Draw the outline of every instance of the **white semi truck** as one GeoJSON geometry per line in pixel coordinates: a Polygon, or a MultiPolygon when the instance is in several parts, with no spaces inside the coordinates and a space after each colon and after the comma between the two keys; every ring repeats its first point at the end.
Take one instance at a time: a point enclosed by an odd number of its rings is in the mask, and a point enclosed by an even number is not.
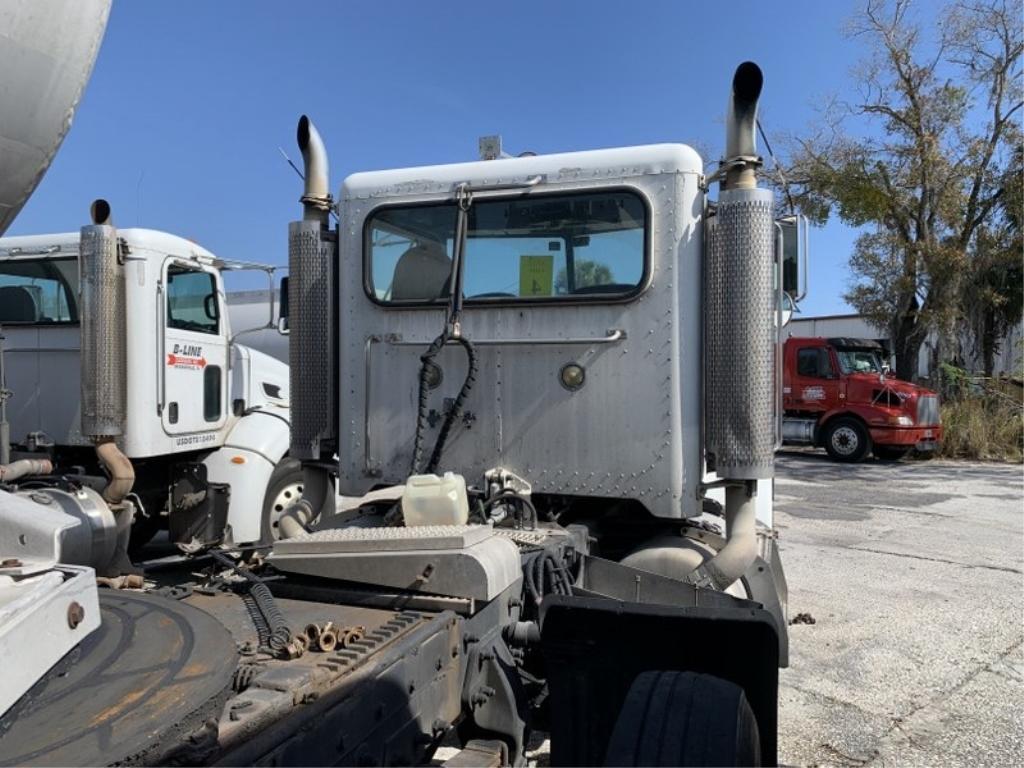
{"type": "Polygon", "coordinates": [[[0,326],[3,334],[1,367],[8,393],[0,407],[0,433],[10,437],[13,465],[1,460],[0,480],[15,481],[14,473],[36,475],[46,466],[57,474],[88,477],[114,507],[130,498],[134,502],[133,551],[145,543],[160,528],[168,528],[171,540],[190,552],[215,544],[231,547],[272,541],[280,512],[301,487],[301,471],[285,457],[289,439],[287,366],[238,342],[229,322],[223,280],[225,271],[258,270],[273,275],[274,267],[220,259],[194,242],[166,233],[144,229],[116,229],[110,221],[109,205],[100,199],[93,204],[94,224],[72,233],[0,238],[0,326]]]}
{"type": "MultiPolygon", "coordinates": [[[[331,198],[324,144],[306,117],[297,132],[306,167],[302,220],[290,225],[288,304],[292,420],[290,455],[303,463],[302,498],[280,517],[280,538],[244,565],[213,549],[177,569],[150,570],[145,590],[103,592],[95,630],[70,606],[64,624],[82,628],[80,643],[0,716],[0,764],[139,764],[402,765],[426,762],[446,737],[465,747],[450,765],[524,765],[530,730],[548,731],[554,765],[748,765],[776,763],[777,669],[787,664],[786,590],[769,505],[756,503],[770,485],[779,424],[775,326],[783,286],[774,280],[781,255],[770,192],[757,188],[754,129],[762,72],[749,61],[733,77],[725,160],[710,176],[694,150],[675,144],[515,158],[356,174],[331,198]],[[335,490],[364,500],[344,513],[321,511],[335,490]]],[[[0,491],[0,553],[9,559],[90,563],[72,546],[89,526],[48,510],[34,487],[0,491]]],[[[32,649],[13,645],[8,658],[31,658],[32,649]]]]}

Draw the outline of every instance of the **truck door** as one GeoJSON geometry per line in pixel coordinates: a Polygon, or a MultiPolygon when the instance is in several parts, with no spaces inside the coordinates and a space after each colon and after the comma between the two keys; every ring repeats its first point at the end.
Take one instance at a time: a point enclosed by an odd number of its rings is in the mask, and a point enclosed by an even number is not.
{"type": "MultiPolygon", "coordinates": [[[[185,435],[217,431],[226,421],[228,343],[218,272],[214,269],[174,259],[167,259],[163,269],[164,299],[162,361],[162,426],[168,434],[185,435]]],[[[195,438],[196,447],[215,440],[206,440],[200,435],[195,438]]]]}
{"type": "Polygon", "coordinates": [[[786,408],[806,412],[825,412],[839,405],[839,381],[834,368],[829,348],[820,345],[797,346],[794,353],[795,359],[788,363],[794,368],[790,381],[790,390],[786,397],[786,408]]]}

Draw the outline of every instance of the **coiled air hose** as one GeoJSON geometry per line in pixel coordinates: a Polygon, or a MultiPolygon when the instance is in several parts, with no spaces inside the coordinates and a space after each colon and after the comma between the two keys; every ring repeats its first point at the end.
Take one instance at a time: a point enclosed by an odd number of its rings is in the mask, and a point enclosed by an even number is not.
{"type": "Polygon", "coordinates": [[[446,328],[431,344],[421,358],[416,426],[410,474],[430,474],[435,472],[441,461],[449,434],[456,420],[460,416],[465,399],[475,383],[478,367],[475,348],[469,340],[462,337],[451,335],[446,328]],[[423,435],[427,418],[429,389],[428,372],[433,360],[440,352],[449,340],[456,342],[465,350],[467,361],[467,373],[461,388],[443,422],[429,460],[424,468],[420,469],[423,451],[423,435]]]}
{"type": "Polygon", "coordinates": [[[233,570],[247,581],[250,594],[265,622],[269,630],[267,645],[270,650],[277,654],[285,650],[292,640],[291,631],[288,626],[285,617],[277,605],[269,588],[264,581],[254,574],[246,567],[236,563],[224,555],[215,551],[211,551],[213,558],[222,565],[233,570]]]}

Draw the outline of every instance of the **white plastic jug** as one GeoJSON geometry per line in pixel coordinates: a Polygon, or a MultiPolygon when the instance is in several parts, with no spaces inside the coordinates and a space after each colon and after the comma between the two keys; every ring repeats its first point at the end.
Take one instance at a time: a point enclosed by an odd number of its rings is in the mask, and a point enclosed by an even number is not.
{"type": "Polygon", "coordinates": [[[409,476],[402,497],[402,510],[406,526],[444,525],[465,525],[468,521],[469,508],[465,480],[463,476],[448,471],[441,477],[431,474],[409,476]]]}

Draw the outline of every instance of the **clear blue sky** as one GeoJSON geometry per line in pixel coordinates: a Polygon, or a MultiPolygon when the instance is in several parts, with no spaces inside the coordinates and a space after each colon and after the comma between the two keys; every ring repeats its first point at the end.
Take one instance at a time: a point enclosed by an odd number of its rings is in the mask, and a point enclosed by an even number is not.
{"type": "MultiPolygon", "coordinates": [[[[285,263],[287,222],[299,216],[300,180],[279,156],[280,145],[298,162],[294,133],[297,117],[307,112],[317,124],[329,149],[333,190],[353,171],[476,159],[478,136],[501,132],[507,150],[549,152],[670,141],[690,142],[715,161],[724,141],[723,115],[732,71],[745,58],[759,62],[766,76],[760,117],[770,138],[805,131],[828,94],[849,91],[852,67],[863,54],[862,43],[844,38],[841,27],[857,6],[853,0],[717,3],[677,2],[306,2],[176,1],[115,0],[105,39],[73,127],[48,174],[7,234],[73,230],[85,223],[92,198],[109,198],[118,226],[148,226],[189,237],[223,257],[285,263]]],[[[850,311],[840,297],[848,282],[847,262],[855,234],[836,222],[812,232],[811,294],[801,308],[806,316],[850,311]]]]}

